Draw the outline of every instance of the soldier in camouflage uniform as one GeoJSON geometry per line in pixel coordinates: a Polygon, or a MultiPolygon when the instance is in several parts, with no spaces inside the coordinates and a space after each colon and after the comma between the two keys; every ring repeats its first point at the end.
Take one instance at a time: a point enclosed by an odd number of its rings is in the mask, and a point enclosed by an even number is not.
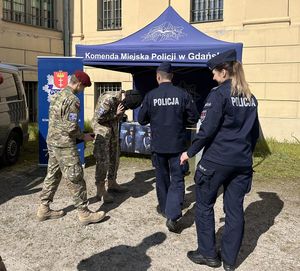
{"type": "Polygon", "coordinates": [[[70,82],[66,88],[52,96],[49,111],[49,126],[47,138],[47,142],[49,158],[48,165],[47,175],[44,181],[43,189],[40,196],[41,202],[37,214],[38,220],[42,221],[48,219],[60,218],[65,214],[63,210],[57,211],[51,210],[49,205],[53,200],[54,196],[62,177],[67,181],[68,188],[70,189],[78,212],[79,221],[85,225],[98,222],[105,217],[105,212],[91,212],[87,207],[87,195],[86,184],[83,178],[83,172],[76,144],[76,139],[88,141],[94,140],[90,134],[84,134],[80,129],[78,122],[80,107],[80,100],[75,94],[83,91],[86,86],[91,86],[90,78],[87,74],[81,71],[76,71],[71,77],[70,82]]]}
{"type": "Polygon", "coordinates": [[[119,122],[125,110],[125,109],[121,102],[122,100],[122,96],[121,92],[113,91],[108,91],[99,96],[92,121],[92,126],[95,134],[94,149],[93,153],[96,160],[95,182],[97,189],[97,197],[100,201],[102,197],[105,203],[113,202],[113,196],[107,192],[124,192],[129,191],[124,186],[120,186],[116,181],[119,162],[119,122]],[[105,184],[105,183],[107,183],[107,189],[105,184]]]}

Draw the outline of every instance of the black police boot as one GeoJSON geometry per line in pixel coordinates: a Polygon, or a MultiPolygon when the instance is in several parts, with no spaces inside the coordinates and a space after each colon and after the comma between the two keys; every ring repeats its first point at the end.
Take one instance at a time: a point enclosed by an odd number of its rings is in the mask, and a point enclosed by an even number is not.
{"type": "Polygon", "coordinates": [[[187,257],[192,261],[197,264],[203,265],[207,265],[207,266],[216,268],[221,266],[221,262],[219,258],[220,257],[214,257],[216,258],[211,257],[207,257],[202,255],[196,250],[197,251],[190,251],[187,253],[187,257]]]}
{"type": "Polygon", "coordinates": [[[174,232],[176,233],[178,229],[177,228],[177,221],[171,220],[172,219],[167,219],[166,224],[167,227],[170,232],[174,232]]]}
{"type": "Polygon", "coordinates": [[[234,271],[235,270],[235,266],[231,265],[228,264],[223,261],[223,267],[225,271],[234,271]]]}
{"type": "Polygon", "coordinates": [[[157,205],[156,210],[158,214],[159,214],[165,218],[166,218],[166,216],[164,212],[162,212],[159,205],[157,205]]]}

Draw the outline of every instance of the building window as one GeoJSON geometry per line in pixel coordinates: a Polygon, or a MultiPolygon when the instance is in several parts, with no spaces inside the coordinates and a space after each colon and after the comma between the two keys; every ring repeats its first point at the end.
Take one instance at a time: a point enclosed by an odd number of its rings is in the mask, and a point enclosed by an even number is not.
{"type": "Polygon", "coordinates": [[[121,82],[102,82],[100,83],[98,82],[94,83],[95,88],[94,95],[94,106],[96,106],[99,96],[103,94],[104,92],[109,91],[121,91],[121,82]]]}
{"type": "Polygon", "coordinates": [[[0,86],[0,101],[3,102],[8,102],[15,101],[20,99],[17,86],[16,85],[16,81],[13,74],[6,72],[1,72],[1,74],[3,78],[3,82],[0,86]]]}
{"type": "Polygon", "coordinates": [[[37,101],[38,83],[36,82],[31,82],[28,81],[24,82],[24,87],[26,95],[27,105],[28,103],[29,117],[29,121],[32,122],[37,122],[37,101]]]}
{"type": "Polygon", "coordinates": [[[121,13],[121,0],[98,0],[98,29],[101,30],[106,30],[121,29],[122,25],[121,18],[122,20],[121,13]]]}
{"type": "Polygon", "coordinates": [[[31,1],[25,0],[3,0],[3,19],[5,20],[37,26],[42,27],[53,29],[57,29],[57,21],[55,17],[54,11],[56,6],[56,0],[29,0],[31,1]]]}
{"type": "Polygon", "coordinates": [[[223,0],[191,0],[191,22],[203,22],[216,21],[223,20],[223,0]]]}

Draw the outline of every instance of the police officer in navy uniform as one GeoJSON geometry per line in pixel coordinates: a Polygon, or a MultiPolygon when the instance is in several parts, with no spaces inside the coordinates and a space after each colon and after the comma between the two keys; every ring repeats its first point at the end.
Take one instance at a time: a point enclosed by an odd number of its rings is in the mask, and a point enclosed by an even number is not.
{"type": "Polygon", "coordinates": [[[185,187],[184,182],[184,172],[180,164],[180,154],[187,149],[186,144],[186,125],[191,125],[196,123],[199,119],[199,115],[192,97],[184,90],[173,85],[171,81],[173,77],[171,64],[165,61],[157,68],[156,77],[159,87],[152,90],[146,94],[139,112],[138,120],[141,125],[145,125],[150,123],[152,140],[151,145],[152,157],[153,163],[156,169],[156,189],[159,206],[159,212],[168,219],[166,223],[169,230],[175,232],[178,230],[177,221],[182,215],[181,209],[183,204],[185,187]]]}
{"type": "Polygon", "coordinates": [[[243,203],[245,195],[250,191],[252,180],[252,156],[259,133],[259,127],[257,111],[257,100],[251,93],[245,78],[241,63],[236,60],[236,50],[229,50],[211,59],[207,64],[213,73],[213,79],[218,82],[219,86],[211,90],[201,114],[201,124],[200,129],[188,150],[181,155],[181,164],[195,155],[204,147],[203,154],[195,172],[196,194],[196,209],[195,218],[198,240],[198,249],[194,251],[189,251],[187,255],[193,262],[219,268],[221,262],[216,250],[215,235],[214,206],[217,196],[218,190],[222,185],[224,189],[223,197],[225,216],[225,224],[222,237],[220,253],[224,269],[228,271],[235,270],[236,259],[242,242],[244,227],[244,218],[243,203]]]}

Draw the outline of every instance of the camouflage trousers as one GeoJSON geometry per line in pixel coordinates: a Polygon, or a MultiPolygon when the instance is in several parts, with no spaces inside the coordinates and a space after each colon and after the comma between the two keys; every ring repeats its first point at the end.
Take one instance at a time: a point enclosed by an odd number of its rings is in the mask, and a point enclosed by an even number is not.
{"type": "Polygon", "coordinates": [[[67,185],[73,197],[75,208],[85,208],[87,205],[87,192],[86,185],[85,181],[83,177],[83,169],[80,160],[76,145],[68,148],[59,148],[48,145],[48,149],[49,159],[48,164],[47,175],[45,179],[43,184],[43,188],[40,196],[41,202],[46,205],[53,201],[54,196],[56,192],[62,177],[67,181],[67,185]]]}
{"type": "Polygon", "coordinates": [[[98,134],[94,142],[94,147],[93,154],[96,160],[95,180],[96,184],[102,182],[106,180],[111,181],[116,181],[117,176],[117,172],[119,165],[119,158],[120,154],[119,147],[119,136],[112,136],[108,138],[102,136],[98,134]]]}

